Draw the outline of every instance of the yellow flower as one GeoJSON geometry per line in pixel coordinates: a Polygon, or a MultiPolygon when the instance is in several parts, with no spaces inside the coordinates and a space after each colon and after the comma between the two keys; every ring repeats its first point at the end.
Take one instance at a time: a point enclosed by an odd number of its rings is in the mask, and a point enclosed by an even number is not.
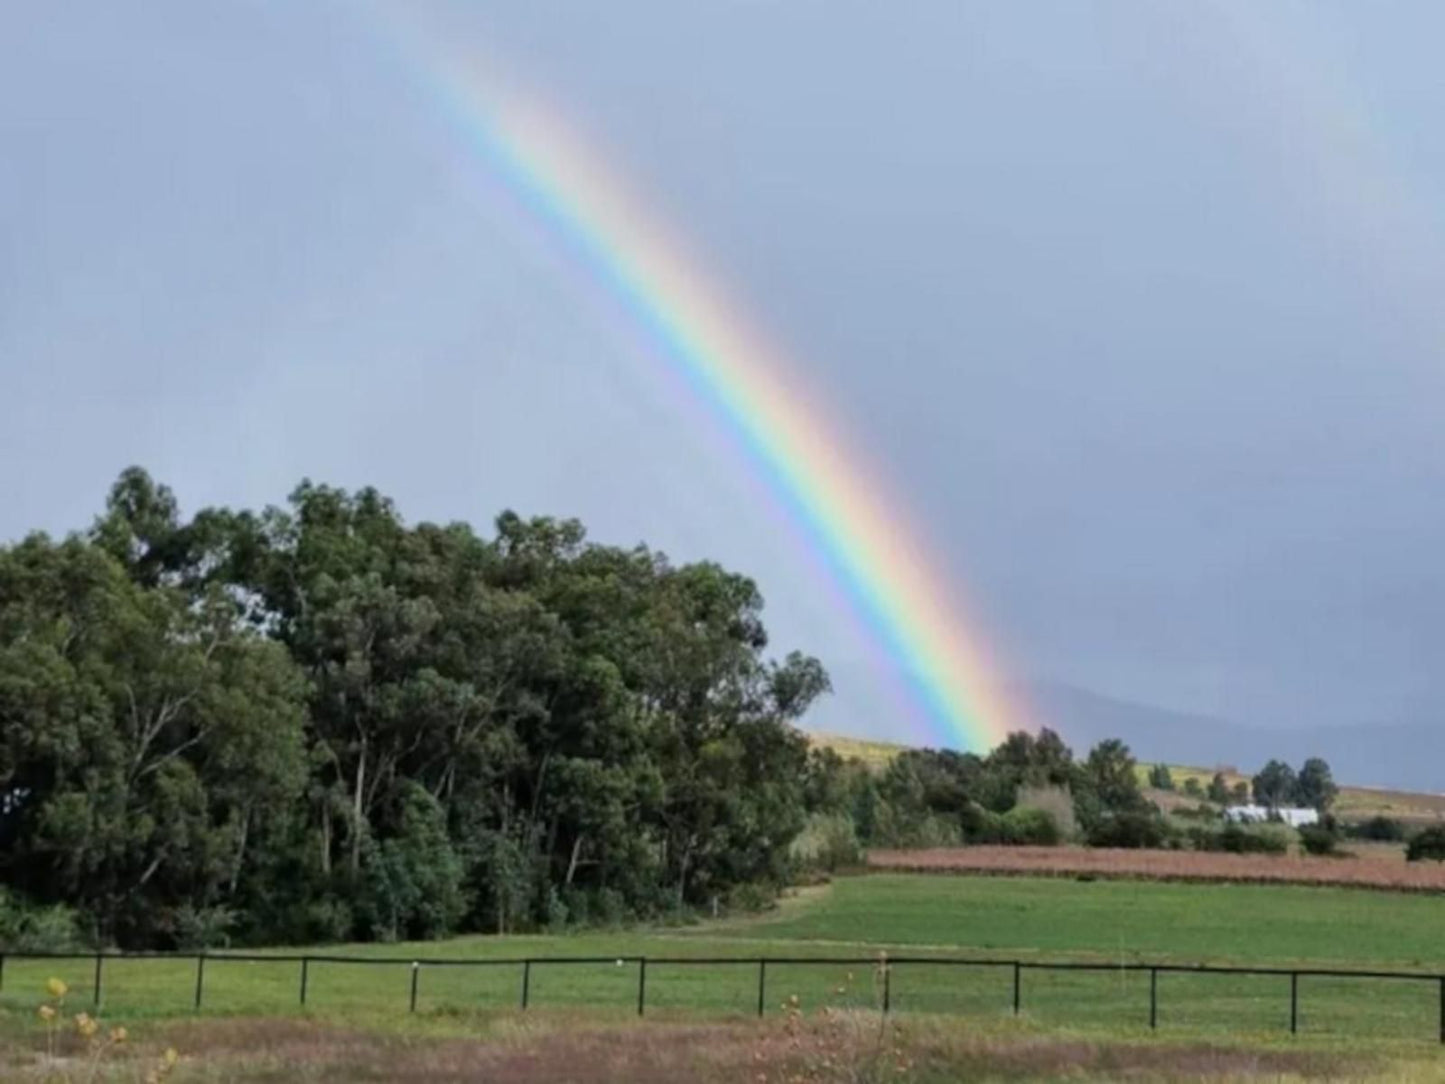
{"type": "Polygon", "coordinates": [[[110,1042],[117,1044],[125,1043],[128,1038],[128,1033],[126,1027],[119,1026],[112,1029],[110,1033],[110,1042]]]}
{"type": "Polygon", "coordinates": [[[47,991],[52,998],[63,998],[68,992],[68,987],[66,983],[59,978],[51,977],[46,984],[47,991]]]}
{"type": "Polygon", "coordinates": [[[41,1019],[48,1022],[54,1019],[56,1015],[56,1011],[54,1007],[47,1004],[39,1006],[38,1014],[41,1019]]]}
{"type": "Polygon", "coordinates": [[[164,1062],[168,1066],[174,1066],[179,1059],[179,1055],[175,1048],[171,1047],[166,1050],[163,1057],[164,1062]]]}
{"type": "Polygon", "coordinates": [[[94,1036],[99,1027],[98,1022],[87,1013],[82,1012],[75,1017],[75,1024],[77,1032],[83,1037],[88,1039],[94,1036]]]}

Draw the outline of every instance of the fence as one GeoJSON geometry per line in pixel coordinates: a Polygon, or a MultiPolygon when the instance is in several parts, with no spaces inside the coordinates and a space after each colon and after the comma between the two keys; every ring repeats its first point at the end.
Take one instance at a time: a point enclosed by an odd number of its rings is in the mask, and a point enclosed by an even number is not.
{"type": "MultiPolygon", "coordinates": [[[[1288,1025],[1290,1033],[1300,1032],[1301,980],[1339,980],[1351,983],[1378,982],[1435,985],[1438,1008],[1437,1040],[1445,1045],[1445,974],[1419,972],[1124,962],[1120,963],[918,956],[850,957],[779,956],[763,957],[555,956],[481,959],[354,956],[327,954],[215,953],[80,953],[0,952],[0,994],[5,990],[7,961],[79,961],[89,972],[92,1002],[98,1010],[104,1001],[106,964],[157,961],[194,965],[193,1009],[200,1012],[205,1003],[207,968],[239,963],[295,966],[296,1003],[306,1007],[313,969],[321,965],[409,969],[408,1010],[416,1012],[423,971],[458,969],[513,970],[518,983],[515,1005],[525,1011],[534,1003],[533,972],[544,969],[595,966],[635,969],[635,1010],[639,1016],[646,1012],[649,969],[756,969],[756,1015],[766,1014],[769,988],[769,968],[798,967],[860,968],[878,976],[878,1005],[884,1013],[895,1011],[895,1000],[910,974],[926,968],[983,970],[1003,973],[1000,994],[1011,994],[1010,1004],[1014,1016],[1024,1012],[1027,974],[1060,973],[1100,973],[1148,977],[1147,1022],[1150,1030],[1160,1027],[1160,976],[1249,976],[1288,980],[1288,1025]]],[[[1142,1024],[1145,1010],[1141,997],[1137,1010],[1142,1024]]]]}

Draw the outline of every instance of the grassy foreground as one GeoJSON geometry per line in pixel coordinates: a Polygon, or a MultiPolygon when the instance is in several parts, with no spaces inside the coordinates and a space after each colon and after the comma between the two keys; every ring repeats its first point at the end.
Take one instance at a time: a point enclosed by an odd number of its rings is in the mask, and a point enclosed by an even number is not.
{"type": "MultiPolygon", "coordinates": [[[[402,959],[390,965],[311,963],[304,1011],[299,1004],[300,965],[290,962],[207,961],[202,1014],[192,1013],[197,974],[193,961],[111,960],[104,967],[102,1011],[107,1020],[160,1034],[191,1032],[191,1042],[224,1044],[260,1025],[321,1040],[340,1027],[353,1045],[411,1048],[421,1035],[474,1038],[496,1028],[535,1038],[539,1028],[594,1029],[663,1042],[635,1021],[640,968],[627,957],[647,955],[647,1018],[692,1030],[736,1054],[786,1024],[791,997],[810,1021],[821,1011],[867,1014],[879,996],[873,967],[806,963],[768,966],[764,996],[768,1020],[756,1022],[759,971],[755,964],[668,965],[659,957],[856,956],[993,956],[1114,962],[1134,960],[1401,969],[1445,973],[1445,944],[1438,936],[1445,910],[1442,898],[1338,889],[1013,878],[934,877],[900,874],[847,878],[789,901],[772,915],[686,929],[539,937],[467,938],[419,945],[351,946],[331,952],[402,959]],[[424,966],[443,957],[483,961],[567,955],[608,957],[602,964],[532,966],[527,1017],[518,1012],[523,977],[520,965],[424,966]],[[408,1012],[413,960],[421,961],[415,1017],[408,1012]]],[[[994,1056],[1015,1041],[1054,1050],[1062,1042],[1127,1047],[1208,1043],[1295,1056],[1312,1049],[1334,1063],[1361,1041],[1388,1058],[1433,1054],[1441,1004],[1438,984],[1308,978],[1300,981],[1300,1037],[1289,1038],[1289,979],[1276,976],[1161,975],[1158,1032],[1148,1031],[1149,975],[1119,971],[1023,972],[1021,1017],[1012,1017],[1012,969],[895,964],[888,978],[894,1015],[918,1043],[959,1051],[948,1036],[972,1035],[984,1043],[967,1057],[994,1056]]],[[[0,1004],[0,1044],[26,1035],[46,978],[57,975],[71,985],[71,1008],[89,1008],[94,965],[87,961],[25,961],[12,958],[5,965],[0,1004]]],[[[1276,1072],[1306,1073],[1292,1062],[1276,1072]]]]}

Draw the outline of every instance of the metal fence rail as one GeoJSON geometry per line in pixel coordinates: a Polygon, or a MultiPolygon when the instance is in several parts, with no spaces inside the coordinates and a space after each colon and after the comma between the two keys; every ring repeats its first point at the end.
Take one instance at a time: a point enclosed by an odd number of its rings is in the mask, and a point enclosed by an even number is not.
{"type": "Polygon", "coordinates": [[[643,1016],[646,1009],[648,967],[756,968],[757,980],[757,1015],[765,1015],[769,967],[798,966],[844,967],[879,970],[881,979],[881,1010],[892,1012],[895,970],[902,977],[909,968],[999,969],[1011,974],[1012,1013],[1023,1012],[1024,972],[1087,972],[1149,975],[1148,1026],[1157,1030],[1159,1019],[1158,979],[1161,974],[1252,976],[1289,978],[1289,1032],[1299,1032],[1300,980],[1311,978],[1436,984],[1438,992],[1438,1041],[1445,1045],[1445,974],[1432,972],[1166,963],[1079,961],[1049,961],[1000,958],[913,956],[808,956],[724,957],[674,956],[543,956],[496,958],[428,958],[361,956],[323,953],[192,953],[36,952],[0,951],[0,993],[4,990],[6,960],[93,960],[92,1001],[97,1009],[103,1001],[105,963],[139,961],[194,962],[195,970],[193,1009],[203,1008],[207,963],[243,962],[297,965],[299,1005],[306,1006],[311,967],[318,964],[410,968],[409,1011],[416,1012],[422,970],[430,968],[519,969],[520,979],[519,1009],[530,1008],[533,968],[612,965],[636,967],[636,1013],[643,1016]]]}

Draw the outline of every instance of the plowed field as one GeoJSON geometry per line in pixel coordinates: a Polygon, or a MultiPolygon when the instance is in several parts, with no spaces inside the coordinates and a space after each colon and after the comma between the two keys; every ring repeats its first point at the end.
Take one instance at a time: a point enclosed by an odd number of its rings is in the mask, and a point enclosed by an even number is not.
{"type": "Polygon", "coordinates": [[[1382,888],[1404,891],[1445,892],[1445,864],[1433,862],[1405,863],[1397,850],[1334,858],[1298,856],[1248,855],[1183,851],[1094,849],[1067,847],[978,847],[949,849],[869,852],[870,868],[933,873],[1078,876],[1185,881],[1300,884],[1382,888]]]}

